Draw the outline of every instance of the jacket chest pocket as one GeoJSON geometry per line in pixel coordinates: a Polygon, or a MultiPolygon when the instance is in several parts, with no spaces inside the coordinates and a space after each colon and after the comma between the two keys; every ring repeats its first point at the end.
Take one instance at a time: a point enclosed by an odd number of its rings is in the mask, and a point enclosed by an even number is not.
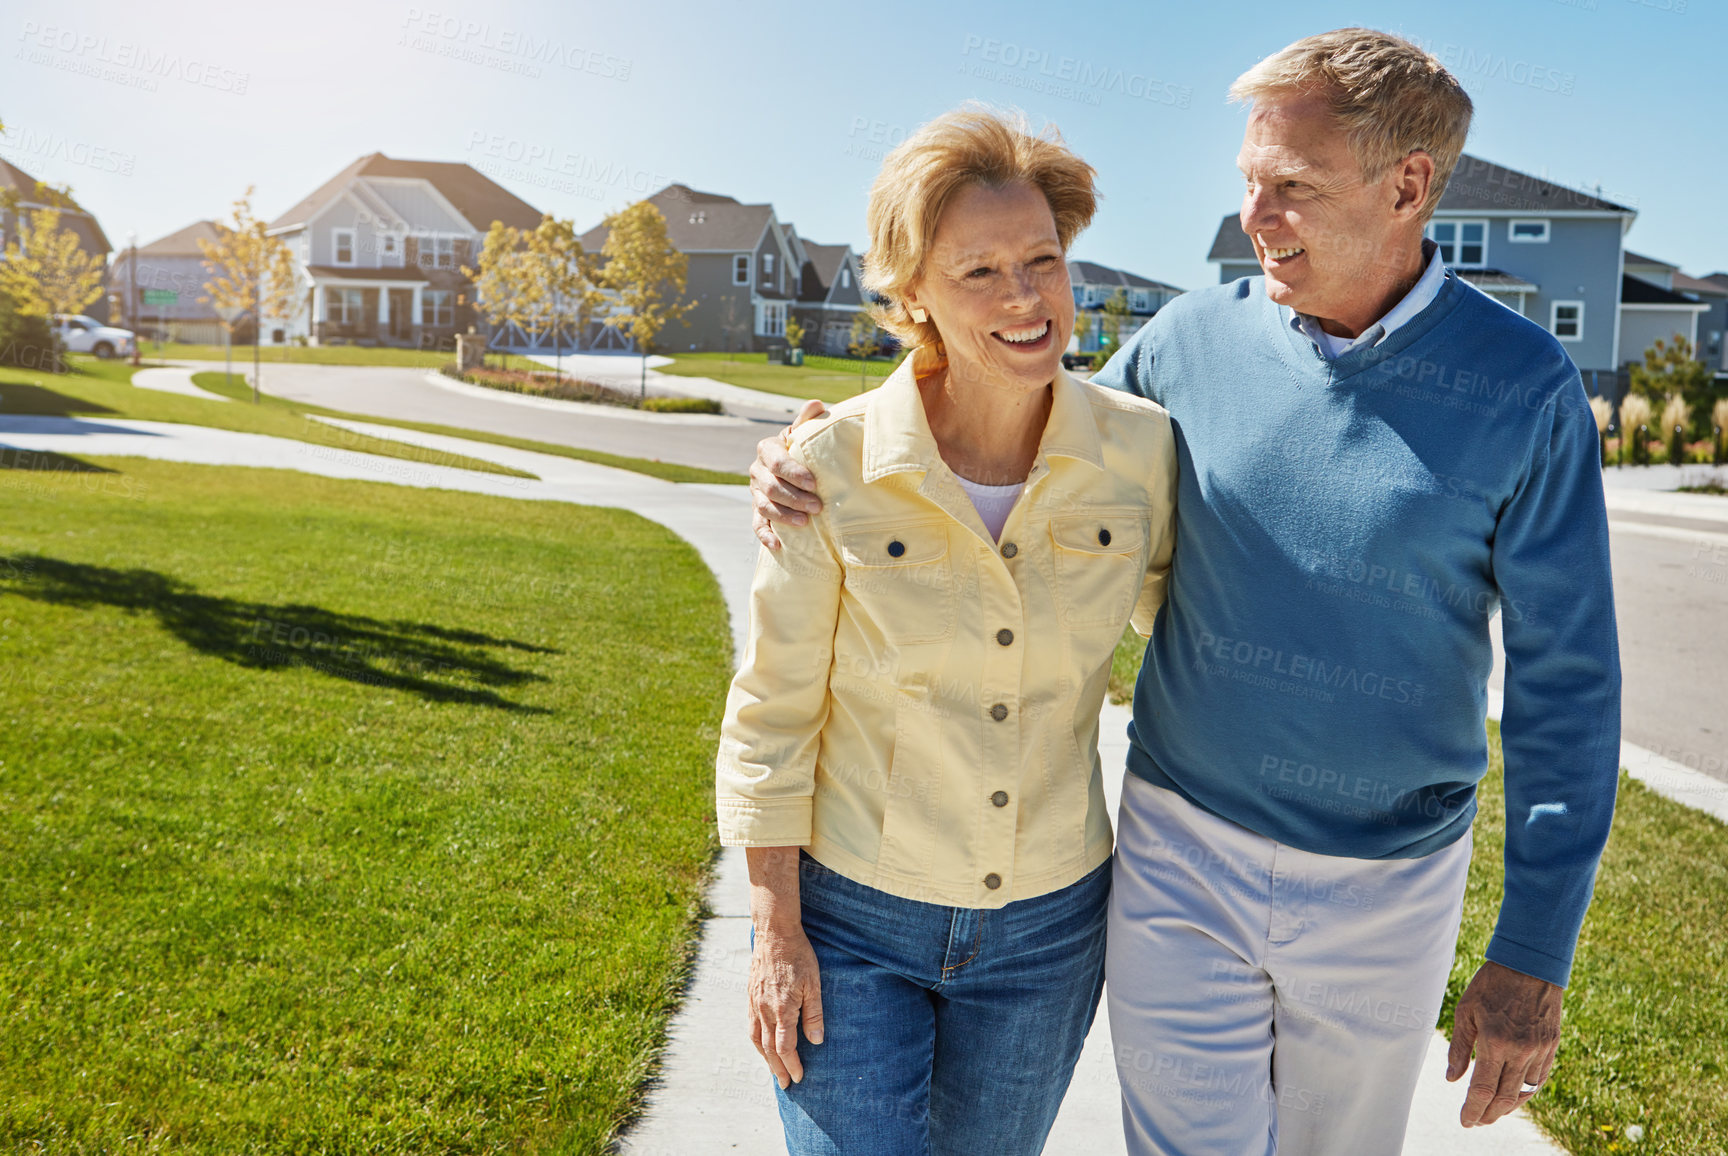
{"type": "Polygon", "coordinates": [[[845,587],[890,644],[905,645],[945,641],[955,635],[958,599],[947,525],[940,523],[852,527],[841,534],[841,550],[846,572],[845,587]]]}
{"type": "Polygon", "coordinates": [[[1114,625],[1118,630],[1127,622],[1142,584],[1147,538],[1147,529],[1143,510],[1130,512],[1102,511],[1053,517],[1051,524],[1058,605],[1063,625],[1071,627],[1114,625]]]}

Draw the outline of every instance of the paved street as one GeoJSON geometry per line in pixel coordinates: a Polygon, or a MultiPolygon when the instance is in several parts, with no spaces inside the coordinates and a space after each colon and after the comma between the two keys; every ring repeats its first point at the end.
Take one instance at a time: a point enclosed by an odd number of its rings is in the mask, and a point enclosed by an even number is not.
{"type": "MultiPolygon", "coordinates": [[[[500,392],[494,400],[428,382],[429,370],[413,368],[353,367],[289,364],[262,367],[263,390],[288,399],[359,414],[472,429],[579,448],[722,470],[743,471],[754,456],[756,441],[784,423],[784,417],[695,417],[684,415],[650,415],[612,407],[574,405],[570,403],[534,404],[540,400],[500,392]]],[[[216,363],[200,363],[199,369],[216,368],[216,363]]]]}

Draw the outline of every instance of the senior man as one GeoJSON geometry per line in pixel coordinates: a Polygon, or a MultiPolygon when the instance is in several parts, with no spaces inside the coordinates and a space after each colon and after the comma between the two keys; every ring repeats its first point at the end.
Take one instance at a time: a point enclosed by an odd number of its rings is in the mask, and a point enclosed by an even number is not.
{"type": "MultiPolygon", "coordinates": [[[[1167,605],[1156,620],[1136,690],[1109,926],[1109,1009],[1130,1150],[1139,1153],[1397,1153],[1456,947],[1478,782],[1488,767],[1485,726],[1491,615],[1500,611],[1507,659],[1502,727],[1506,798],[1505,893],[1493,939],[1456,1009],[1448,1079],[1475,1065],[1459,1118],[1466,1127],[1494,1122],[1538,1091],[1557,1056],[1563,990],[1612,815],[1618,772],[1619,670],[1596,432],[1577,371],[1553,336],[1452,275],[1423,233],[1467,138],[1472,104],[1454,77],[1415,44],[1376,31],[1348,28],[1301,40],[1244,73],[1230,92],[1250,109],[1238,162],[1246,184],[1240,217],[1264,274],[1178,297],[1093,379],[1161,402],[1175,421],[1180,470],[1177,543],[1167,605]]],[[[769,438],[755,470],[759,537],[773,546],[772,523],[819,509],[809,481],[769,438]]]]}

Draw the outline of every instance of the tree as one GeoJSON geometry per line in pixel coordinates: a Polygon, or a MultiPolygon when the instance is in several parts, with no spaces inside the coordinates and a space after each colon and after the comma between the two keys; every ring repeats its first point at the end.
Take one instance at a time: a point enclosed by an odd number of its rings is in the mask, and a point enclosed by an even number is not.
{"type": "Polygon", "coordinates": [[[603,268],[598,281],[612,293],[612,311],[603,322],[634,340],[642,356],[641,395],[645,397],[646,361],[662,328],[671,321],[683,321],[696,302],[680,302],[687,285],[687,257],[669,243],[664,216],[654,204],[644,201],[606,217],[603,223],[608,232],[602,251],[603,268]]]}
{"type": "Polygon", "coordinates": [[[17,314],[23,317],[43,317],[49,325],[54,371],[60,371],[59,340],[52,321],[56,314],[76,314],[102,295],[103,262],[99,256],[81,250],[76,232],[60,228],[61,213],[58,208],[35,209],[22,221],[18,239],[7,242],[4,262],[0,262],[0,293],[12,299],[17,314]]]}
{"type": "Polygon", "coordinates": [[[1132,313],[1126,290],[1119,287],[1104,304],[1100,321],[1100,360],[1107,360],[1121,344],[1121,333],[1132,313]]]}
{"type": "Polygon", "coordinates": [[[785,324],[785,337],[790,349],[801,349],[806,331],[796,317],[789,315],[785,324]]]}
{"type": "Polygon", "coordinates": [[[1084,344],[1092,329],[1093,322],[1091,314],[1082,310],[1077,312],[1074,331],[1074,338],[1077,344],[1077,348],[1083,348],[1084,344]]]}
{"type": "Polygon", "coordinates": [[[848,350],[852,355],[860,359],[860,394],[865,390],[867,360],[883,350],[882,333],[873,315],[866,309],[856,313],[851,326],[848,350]]]}
{"type": "Polygon", "coordinates": [[[210,276],[203,287],[209,295],[198,300],[231,312],[233,320],[223,321],[231,341],[234,320],[249,312],[255,321],[253,395],[255,405],[259,398],[259,347],[266,318],[287,316],[291,314],[297,279],[290,250],[279,238],[268,236],[265,222],[253,216],[249,201],[255,189],[249,185],[244,195],[233,203],[233,225],[217,223],[218,241],[214,244],[203,238],[197,240],[210,276]]]}
{"type": "Polygon", "coordinates": [[[514,325],[526,333],[532,325],[532,317],[527,285],[524,231],[495,220],[486,234],[478,260],[478,269],[465,266],[460,271],[474,283],[475,307],[495,329],[514,325]]]}
{"type": "Polygon", "coordinates": [[[536,229],[526,235],[523,265],[523,282],[533,316],[550,330],[554,343],[557,377],[561,380],[562,328],[565,316],[574,316],[580,332],[590,312],[603,299],[592,281],[592,266],[574,229],[572,221],[555,219],[548,213],[536,229]]]}
{"type": "Polygon", "coordinates": [[[741,304],[739,295],[734,293],[726,293],[721,295],[722,304],[719,311],[719,318],[722,331],[725,336],[727,353],[732,352],[732,343],[734,336],[738,338],[740,351],[748,343],[750,324],[741,304]]]}
{"type": "Polygon", "coordinates": [[[1645,352],[1643,365],[1633,365],[1631,372],[1631,388],[1654,402],[1660,401],[1669,394],[1703,391],[1710,388],[1712,375],[1704,362],[1695,359],[1693,345],[1683,336],[1675,334],[1671,344],[1660,338],[1645,352]]]}

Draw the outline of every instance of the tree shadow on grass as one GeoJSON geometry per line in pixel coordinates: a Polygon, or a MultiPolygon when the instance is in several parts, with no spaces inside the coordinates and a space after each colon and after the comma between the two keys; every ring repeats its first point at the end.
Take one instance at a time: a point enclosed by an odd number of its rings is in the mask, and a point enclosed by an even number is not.
{"type": "Polygon", "coordinates": [[[136,613],[151,613],[168,630],[196,651],[251,669],[305,668],[339,680],[412,693],[430,701],[485,706],[529,714],[550,714],[550,709],[513,703],[494,690],[548,681],[545,676],[511,667],[485,651],[491,647],[538,654],[559,653],[554,649],[437,624],[382,620],[300,604],[271,604],[205,595],[179,579],[146,569],[121,570],[28,554],[0,557],[0,594],[83,608],[110,606],[136,613]]]}
{"type": "Polygon", "coordinates": [[[54,451],[21,449],[0,443],[0,470],[114,474],[118,471],[54,451]]]}
{"type": "Polygon", "coordinates": [[[115,410],[101,404],[66,395],[43,387],[24,384],[0,383],[0,413],[15,415],[60,416],[116,414],[115,410]]]}

